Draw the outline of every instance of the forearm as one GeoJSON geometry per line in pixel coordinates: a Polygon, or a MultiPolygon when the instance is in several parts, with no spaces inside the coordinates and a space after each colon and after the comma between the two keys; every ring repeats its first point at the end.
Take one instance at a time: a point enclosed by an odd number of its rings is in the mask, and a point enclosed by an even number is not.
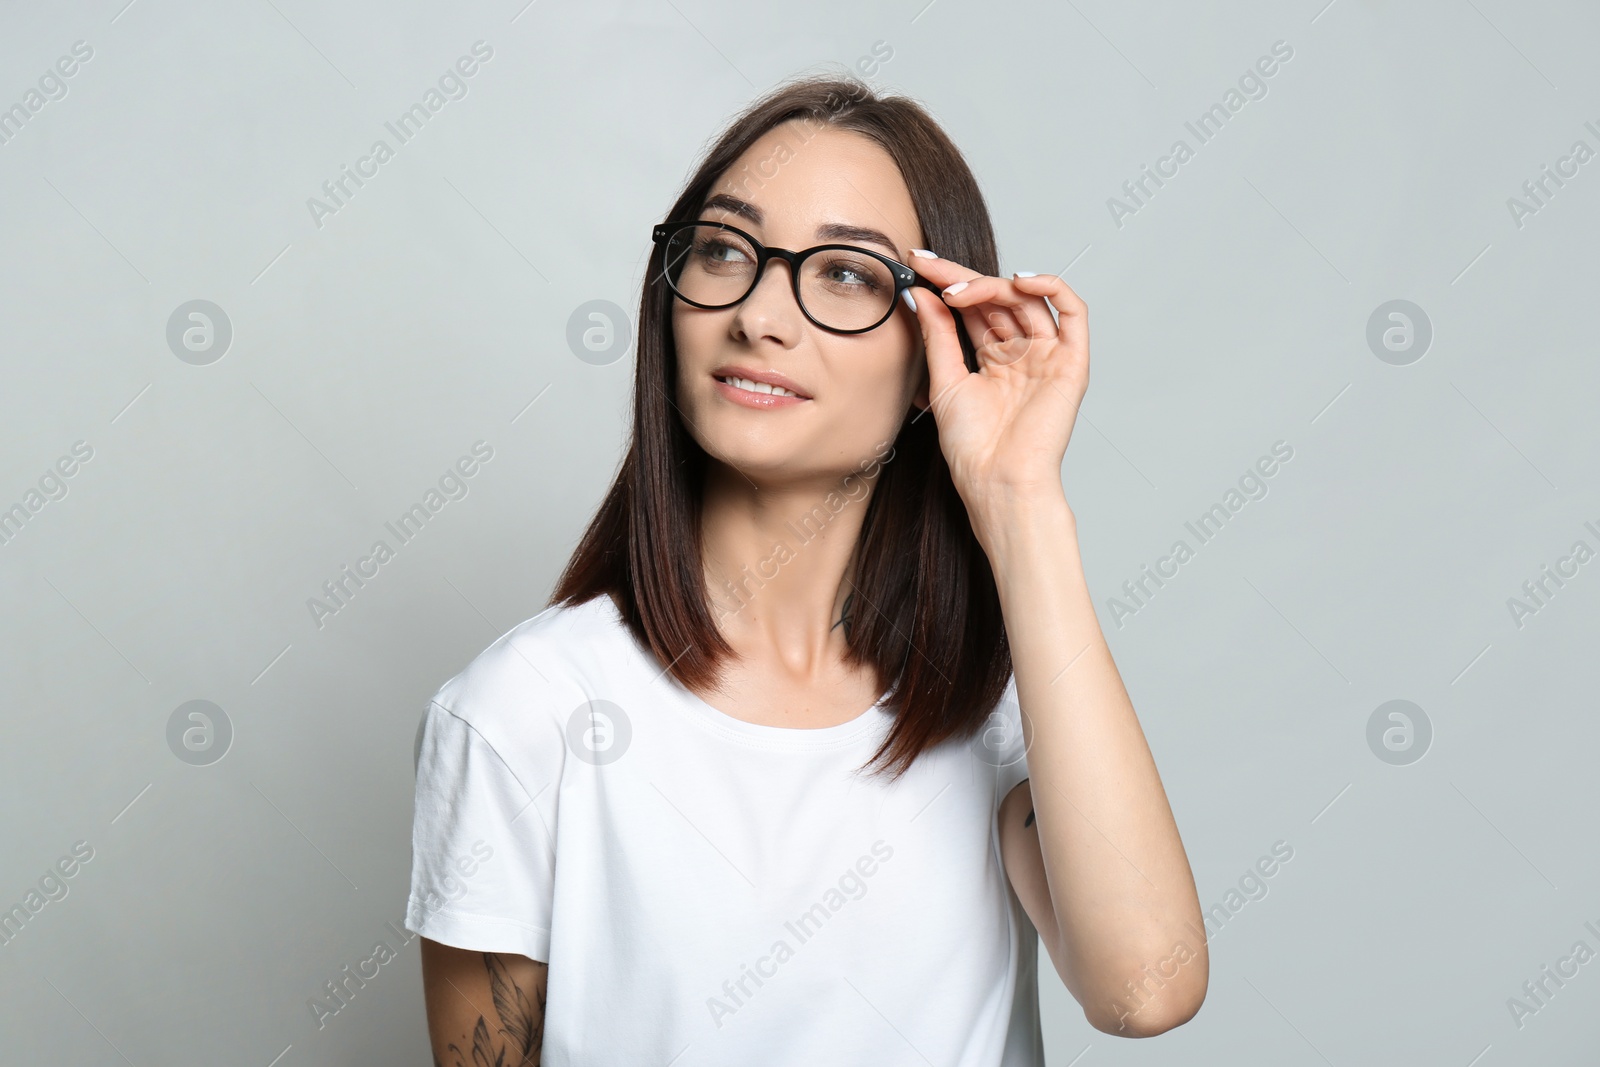
{"type": "Polygon", "coordinates": [[[984,525],[984,540],[996,577],[1012,653],[1019,702],[1030,738],[1027,759],[1040,846],[1059,931],[1063,978],[1093,1021],[1103,1028],[1155,1032],[1185,1020],[1197,1010],[1206,986],[1208,966],[1200,908],[1191,871],[1155,762],[1095,615],[1080,559],[1075,519],[1063,495],[1040,493],[1014,496],[984,525]]]}

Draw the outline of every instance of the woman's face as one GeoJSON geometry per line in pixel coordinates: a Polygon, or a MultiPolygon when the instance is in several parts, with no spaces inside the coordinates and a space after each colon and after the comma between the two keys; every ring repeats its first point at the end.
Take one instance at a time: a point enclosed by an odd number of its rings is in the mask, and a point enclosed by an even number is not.
{"type": "MultiPolygon", "coordinates": [[[[672,317],[679,371],[676,403],[692,436],[710,456],[740,471],[760,486],[828,480],[856,471],[892,443],[912,406],[926,407],[926,369],[920,330],[911,311],[898,301],[888,321],[864,333],[844,336],[813,324],[797,306],[787,263],[771,260],[755,289],[740,305],[708,311],[674,298],[672,317]],[[804,399],[762,403],[724,378],[778,374],[804,399]]],[[[848,244],[877,251],[903,263],[914,263],[908,249],[922,246],[923,237],[908,190],[893,160],[879,145],[859,134],[823,127],[804,142],[802,127],[785,123],[758,140],[714,185],[699,218],[735,226],[767,245],[798,251],[819,244],[848,244]],[[839,236],[828,227],[877,232],[882,241],[860,231],[839,236]]],[[[809,274],[820,266],[816,256],[802,268],[809,274]]],[[[938,299],[930,290],[920,289],[921,299],[938,299]]]]}

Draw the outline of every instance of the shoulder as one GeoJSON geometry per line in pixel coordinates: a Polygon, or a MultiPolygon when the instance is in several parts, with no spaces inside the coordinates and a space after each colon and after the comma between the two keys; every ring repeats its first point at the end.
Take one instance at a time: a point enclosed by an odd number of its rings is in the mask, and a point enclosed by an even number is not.
{"type": "Polygon", "coordinates": [[[608,674],[614,675],[628,654],[636,655],[636,646],[609,597],[601,596],[581,604],[553,606],[506,631],[436,690],[431,699],[430,712],[444,711],[466,722],[491,741],[540,722],[563,723],[572,710],[584,702],[608,674]]]}

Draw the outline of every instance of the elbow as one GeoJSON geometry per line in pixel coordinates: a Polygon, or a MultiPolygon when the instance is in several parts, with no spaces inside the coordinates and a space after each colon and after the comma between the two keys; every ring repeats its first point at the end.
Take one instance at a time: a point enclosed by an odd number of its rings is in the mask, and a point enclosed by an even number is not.
{"type": "Polygon", "coordinates": [[[1197,1014],[1204,1001],[1208,986],[1207,970],[1203,966],[1179,981],[1170,981],[1158,990],[1137,987],[1129,981],[1120,993],[1099,997],[1100,1008],[1085,1007],[1085,1018],[1095,1029],[1112,1036],[1135,1038],[1153,1037],[1185,1024],[1197,1014]]]}
{"type": "Polygon", "coordinates": [[[1115,1015],[1101,1013],[1098,1017],[1086,1011],[1086,1018],[1095,1029],[1112,1036],[1131,1038],[1145,1038],[1157,1036],[1186,1023],[1197,1014],[1204,998],[1204,990],[1186,1004],[1157,1007],[1153,1005],[1137,1010],[1122,1009],[1115,1015]]]}

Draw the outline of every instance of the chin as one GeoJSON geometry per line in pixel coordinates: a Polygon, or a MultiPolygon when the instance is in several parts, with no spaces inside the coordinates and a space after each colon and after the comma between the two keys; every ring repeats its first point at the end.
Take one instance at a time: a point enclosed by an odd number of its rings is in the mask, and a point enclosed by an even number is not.
{"type": "Polygon", "coordinates": [[[804,473],[804,461],[807,451],[797,444],[785,441],[740,439],[732,441],[715,434],[716,439],[702,442],[702,447],[711,459],[733,469],[756,482],[804,473]]]}

